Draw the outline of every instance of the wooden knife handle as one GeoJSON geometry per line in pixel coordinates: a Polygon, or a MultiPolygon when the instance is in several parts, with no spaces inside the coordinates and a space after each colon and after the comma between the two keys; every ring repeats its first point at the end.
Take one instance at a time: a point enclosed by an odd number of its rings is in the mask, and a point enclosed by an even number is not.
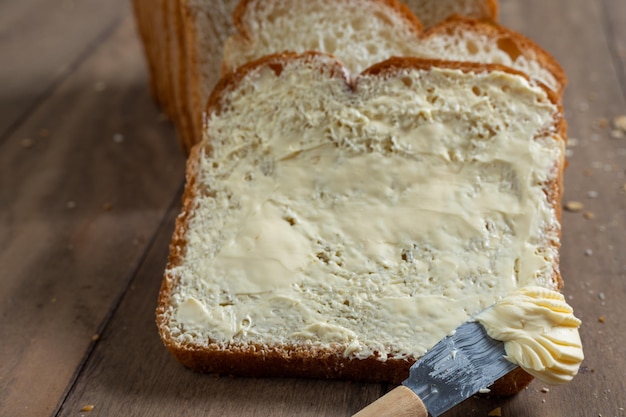
{"type": "Polygon", "coordinates": [[[405,386],[400,385],[379,399],[352,416],[355,417],[428,417],[428,413],[425,406],[418,396],[405,386]]]}

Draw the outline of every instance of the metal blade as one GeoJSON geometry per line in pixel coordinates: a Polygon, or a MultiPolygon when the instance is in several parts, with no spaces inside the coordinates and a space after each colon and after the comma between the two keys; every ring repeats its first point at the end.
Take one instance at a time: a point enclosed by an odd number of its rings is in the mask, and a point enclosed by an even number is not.
{"type": "Polygon", "coordinates": [[[518,366],[505,359],[504,344],[489,337],[481,324],[474,322],[467,322],[462,325],[451,335],[443,339],[430,350],[411,367],[409,378],[403,384],[415,392],[421,399],[432,416],[436,417],[488,386],[518,366]]]}

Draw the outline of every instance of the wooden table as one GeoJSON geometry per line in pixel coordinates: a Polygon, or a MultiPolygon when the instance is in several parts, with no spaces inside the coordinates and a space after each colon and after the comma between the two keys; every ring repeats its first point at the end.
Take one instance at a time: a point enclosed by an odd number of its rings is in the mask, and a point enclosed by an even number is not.
{"type": "MultiPolygon", "coordinates": [[[[128,0],[5,0],[0,3],[0,416],[279,416],[348,416],[388,390],[391,386],[332,381],[222,378],[196,374],[178,365],[163,348],[154,325],[154,308],[183,185],[184,160],[171,125],[162,117],[149,95],[145,67],[128,0]],[[89,404],[93,411],[80,411],[89,404]]],[[[610,123],[615,116],[626,114],[626,0],[501,0],[501,21],[535,40],[562,62],[571,80],[564,99],[570,134],[565,200],[582,202],[584,211],[563,213],[562,273],[566,281],[565,294],[581,320],[586,359],[579,375],[569,385],[548,388],[536,381],[518,396],[506,399],[471,398],[446,416],[484,416],[500,406],[502,416],[626,416],[626,138],[616,138],[610,123]]]]}

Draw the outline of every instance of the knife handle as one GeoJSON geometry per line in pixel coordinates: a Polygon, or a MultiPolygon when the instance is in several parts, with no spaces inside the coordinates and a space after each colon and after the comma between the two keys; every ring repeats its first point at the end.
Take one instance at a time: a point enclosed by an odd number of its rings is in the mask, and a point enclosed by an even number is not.
{"type": "Polygon", "coordinates": [[[400,385],[363,409],[351,417],[428,417],[428,412],[425,406],[419,397],[410,389],[402,385],[400,385]]]}

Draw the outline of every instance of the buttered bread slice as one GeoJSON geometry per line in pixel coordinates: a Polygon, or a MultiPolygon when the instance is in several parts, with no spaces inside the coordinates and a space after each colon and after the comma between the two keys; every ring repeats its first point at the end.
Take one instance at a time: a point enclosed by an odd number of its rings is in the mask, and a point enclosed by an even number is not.
{"type": "Polygon", "coordinates": [[[193,149],[188,163],[183,208],[176,225],[157,310],[158,327],[165,345],[183,364],[194,369],[222,374],[324,377],[397,382],[405,378],[412,363],[451,330],[517,287],[532,285],[558,289],[561,181],[564,157],[564,126],[560,107],[550,91],[506,67],[400,58],[386,61],[351,79],[340,63],[328,55],[309,53],[302,55],[274,55],[245,66],[221,81],[208,105],[204,141],[193,149]]]}

